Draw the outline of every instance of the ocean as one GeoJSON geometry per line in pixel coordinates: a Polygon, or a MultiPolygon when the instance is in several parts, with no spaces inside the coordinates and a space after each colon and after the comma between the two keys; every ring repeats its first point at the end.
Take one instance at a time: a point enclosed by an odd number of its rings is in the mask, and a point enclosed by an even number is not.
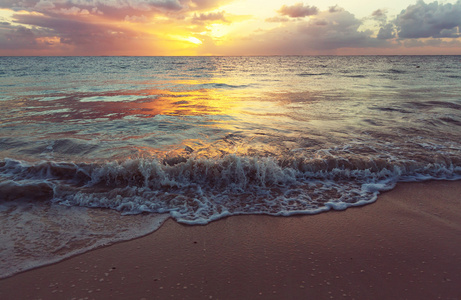
{"type": "Polygon", "coordinates": [[[265,214],[279,216],[311,214],[369,204],[377,200],[378,193],[392,189],[399,182],[461,179],[461,56],[275,56],[271,57],[0,57],[0,278],[57,261],[99,247],[154,232],[168,218],[190,225],[202,225],[224,217],[242,214],[265,214]]]}

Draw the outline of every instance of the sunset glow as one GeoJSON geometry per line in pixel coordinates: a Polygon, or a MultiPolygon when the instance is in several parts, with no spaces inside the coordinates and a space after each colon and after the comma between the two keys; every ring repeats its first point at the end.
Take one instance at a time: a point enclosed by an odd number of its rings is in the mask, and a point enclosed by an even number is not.
{"type": "Polygon", "coordinates": [[[0,3],[0,55],[306,55],[329,54],[461,54],[461,1],[426,2],[413,0],[380,2],[370,1],[363,3],[358,1],[316,0],[301,2],[297,0],[272,1],[214,0],[137,0],[131,1],[91,0],[31,0],[19,2],[8,0],[0,3]]]}

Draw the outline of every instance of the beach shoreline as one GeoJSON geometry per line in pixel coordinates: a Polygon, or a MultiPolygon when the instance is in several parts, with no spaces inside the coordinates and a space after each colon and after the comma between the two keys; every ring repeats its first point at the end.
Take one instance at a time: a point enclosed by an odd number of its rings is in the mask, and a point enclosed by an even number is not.
{"type": "Polygon", "coordinates": [[[338,212],[334,211],[315,215],[280,217],[249,215],[227,217],[204,226],[191,226],[179,224],[170,218],[155,232],[143,237],[90,251],[54,264],[23,272],[0,281],[0,299],[168,299],[335,299],[339,298],[374,299],[461,299],[461,248],[461,181],[430,181],[415,183],[399,183],[395,189],[380,195],[375,203],[338,212]]]}

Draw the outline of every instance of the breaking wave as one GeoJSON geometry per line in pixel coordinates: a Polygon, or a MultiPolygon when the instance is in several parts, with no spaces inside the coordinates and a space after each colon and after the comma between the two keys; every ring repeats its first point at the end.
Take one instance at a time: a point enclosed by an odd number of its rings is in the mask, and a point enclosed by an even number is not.
{"type": "Polygon", "coordinates": [[[110,208],[126,214],[153,213],[168,213],[179,222],[190,224],[204,224],[226,216],[240,214],[265,214],[274,215],[313,214],[332,209],[342,210],[348,207],[374,202],[379,192],[392,189],[397,182],[436,179],[452,180],[461,178],[460,163],[446,158],[432,161],[416,162],[412,160],[367,159],[352,157],[282,158],[228,155],[218,159],[184,157],[180,156],[166,159],[133,159],[92,164],[45,161],[33,163],[10,159],[6,159],[0,163],[0,192],[5,200],[28,199],[41,199],[68,206],[110,208]]]}

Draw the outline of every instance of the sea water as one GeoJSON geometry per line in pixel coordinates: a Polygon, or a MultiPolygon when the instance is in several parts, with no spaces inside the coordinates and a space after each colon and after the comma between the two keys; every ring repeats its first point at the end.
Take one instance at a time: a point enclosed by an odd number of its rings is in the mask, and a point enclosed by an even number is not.
{"type": "Polygon", "coordinates": [[[186,224],[204,224],[223,217],[240,214],[265,214],[281,216],[316,213],[367,204],[375,201],[379,193],[393,188],[398,181],[461,180],[461,56],[380,56],[340,57],[276,56],[272,57],[0,57],[0,278],[117,241],[130,239],[154,231],[169,217],[186,224]]]}

